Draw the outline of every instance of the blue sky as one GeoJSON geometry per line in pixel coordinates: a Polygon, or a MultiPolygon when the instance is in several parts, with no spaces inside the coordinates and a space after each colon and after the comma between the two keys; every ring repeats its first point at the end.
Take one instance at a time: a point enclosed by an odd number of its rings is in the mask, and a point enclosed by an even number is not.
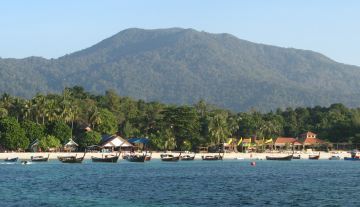
{"type": "Polygon", "coordinates": [[[0,2],[0,57],[4,58],[9,57],[21,58],[29,56],[40,56],[48,58],[54,58],[86,48],[122,30],[135,27],[149,29],[174,27],[193,28],[197,30],[215,33],[230,33],[240,38],[259,43],[310,50],[320,52],[337,61],[349,64],[360,65],[360,23],[360,1],[355,0],[200,0],[83,0],[5,0],[0,2]]]}

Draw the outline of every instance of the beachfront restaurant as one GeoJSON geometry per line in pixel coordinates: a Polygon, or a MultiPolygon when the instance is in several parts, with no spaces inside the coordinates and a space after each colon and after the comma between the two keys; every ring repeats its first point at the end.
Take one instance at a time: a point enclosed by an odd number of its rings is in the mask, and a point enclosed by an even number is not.
{"type": "Polygon", "coordinates": [[[324,141],[318,138],[317,139],[317,134],[316,134],[312,132],[308,131],[308,132],[301,134],[299,136],[298,140],[302,142],[303,144],[303,149],[315,149],[328,148],[331,144],[324,141]]]}
{"type": "Polygon", "coordinates": [[[279,137],[275,140],[274,145],[274,149],[279,151],[284,150],[302,150],[304,145],[295,138],[289,137],[279,137]]]}
{"type": "Polygon", "coordinates": [[[129,142],[120,136],[118,135],[103,135],[102,138],[101,143],[100,141],[99,147],[103,149],[107,149],[109,151],[130,151],[134,146],[129,142]]]}

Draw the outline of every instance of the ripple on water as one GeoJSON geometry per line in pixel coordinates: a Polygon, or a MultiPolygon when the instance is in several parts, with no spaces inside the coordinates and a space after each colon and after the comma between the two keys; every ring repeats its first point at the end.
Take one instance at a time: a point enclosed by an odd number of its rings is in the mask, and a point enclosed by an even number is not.
{"type": "Polygon", "coordinates": [[[256,167],[249,166],[249,162],[235,160],[208,162],[201,161],[168,163],[155,160],[144,164],[126,162],[122,161],[116,164],[97,164],[87,162],[83,164],[64,164],[54,161],[30,165],[0,165],[0,206],[132,206],[243,206],[360,206],[357,196],[360,189],[358,174],[360,170],[360,163],[341,161],[313,161],[303,160],[287,162],[265,161],[258,161],[256,167]]]}

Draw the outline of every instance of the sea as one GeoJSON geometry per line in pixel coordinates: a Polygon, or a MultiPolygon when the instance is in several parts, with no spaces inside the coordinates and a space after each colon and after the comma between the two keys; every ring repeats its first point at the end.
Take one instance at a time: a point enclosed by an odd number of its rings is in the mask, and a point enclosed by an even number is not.
{"type": "Polygon", "coordinates": [[[250,165],[251,160],[196,161],[163,162],[155,159],[145,163],[133,163],[122,160],[117,163],[92,163],[89,159],[80,164],[65,164],[54,160],[46,163],[33,163],[28,165],[0,163],[0,207],[42,206],[61,207],[107,206],[140,207],[164,206],[168,207],[213,206],[360,206],[360,162],[339,160],[307,160],[275,161],[257,160],[255,166],[250,165]]]}

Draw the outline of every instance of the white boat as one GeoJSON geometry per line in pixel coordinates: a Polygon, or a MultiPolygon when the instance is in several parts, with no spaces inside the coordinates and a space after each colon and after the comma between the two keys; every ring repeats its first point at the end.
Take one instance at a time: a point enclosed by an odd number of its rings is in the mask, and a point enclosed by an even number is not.
{"type": "Polygon", "coordinates": [[[244,160],[244,158],[242,157],[238,157],[234,159],[238,160],[244,160]]]}

